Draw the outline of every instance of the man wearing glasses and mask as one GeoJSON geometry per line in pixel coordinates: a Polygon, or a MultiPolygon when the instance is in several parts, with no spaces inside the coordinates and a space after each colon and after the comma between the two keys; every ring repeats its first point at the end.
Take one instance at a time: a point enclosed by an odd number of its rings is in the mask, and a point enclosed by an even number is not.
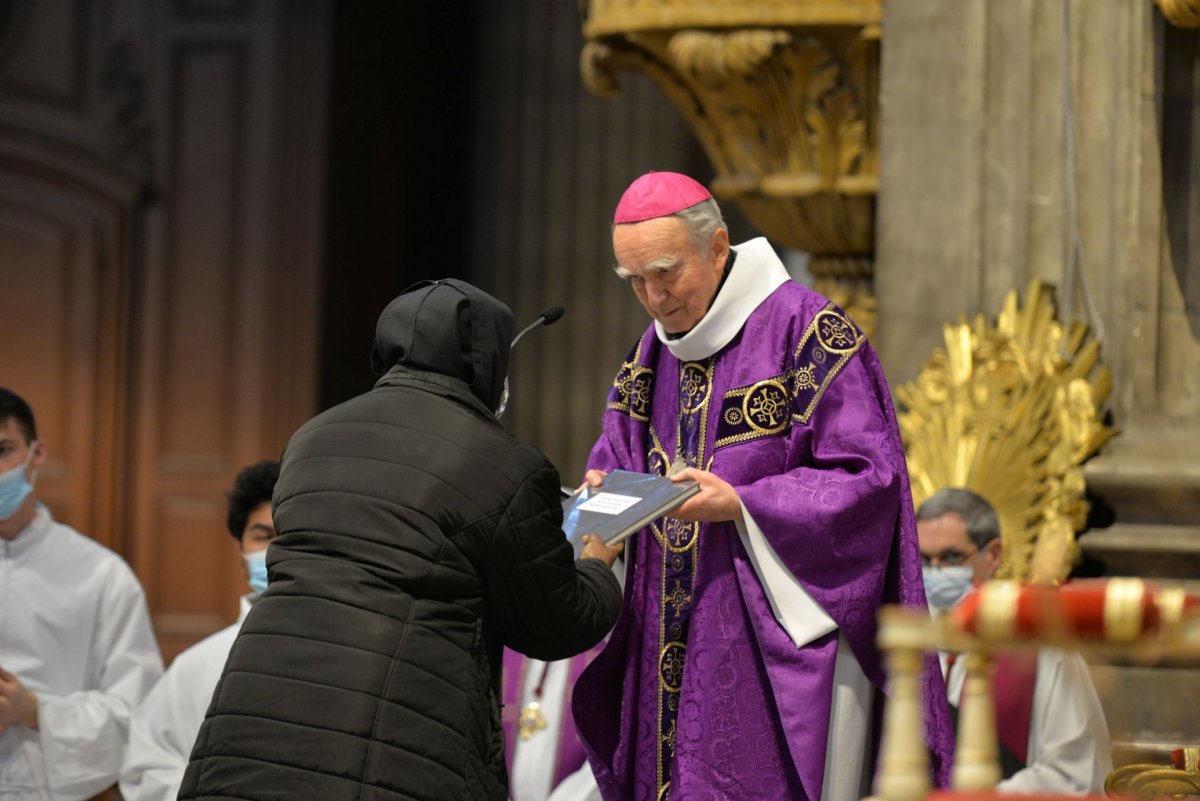
{"type": "MultiPolygon", "coordinates": [[[[1045,647],[1036,653],[999,652],[994,655],[993,690],[997,715],[997,729],[1004,779],[996,786],[1000,792],[1073,794],[1102,793],[1105,778],[1112,768],[1109,740],[1104,715],[1085,663],[1078,654],[1045,647]]],[[[994,577],[1001,563],[1003,550],[998,517],[986,500],[968,489],[946,488],[927,499],[917,511],[917,531],[928,603],[933,615],[949,613],[970,591],[994,577]]],[[[964,662],[951,653],[941,655],[950,705],[957,707],[963,688],[964,662]]]]}

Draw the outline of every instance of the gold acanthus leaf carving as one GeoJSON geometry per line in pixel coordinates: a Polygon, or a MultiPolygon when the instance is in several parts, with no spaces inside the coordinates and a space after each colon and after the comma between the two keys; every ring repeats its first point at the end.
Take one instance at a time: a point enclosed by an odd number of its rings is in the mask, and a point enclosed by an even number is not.
{"type": "Polygon", "coordinates": [[[1155,0],[1164,15],[1170,23],[1179,27],[1190,28],[1200,28],[1200,0],[1155,0]]]}
{"type": "Polygon", "coordinates": [[[668,54],[673,63],[681,70],[703,81],[721,84],[731,79],[752,76],[771,55],[777,46],[788,44],[793,40],[791,34],[781,30],[749,29],[720,34],[697,31],[684,31],[672,37],[668,45],[668,54]]]}
{"type": "Polygon", "coordinates": [[[1102,421],[1102,408],[1112,388],[1111,372],[1099,361],[1099,347],[1082,323],[1074,323],[1066,333],[1057,321],[1051,286],[1035,281],[1029,285],[1024,306],[1019,306],[1016,291],[1009,293],[994,326],[981,316],[944,327],[945,349],[938,349],[915,380],[896,390],[903,411],[898,416],[907,456],[914,502],[917,506],[943,487],[966,487],[991,502],[1000,519],[1004,549],[1001,576],[1044,583],[1063,581],[1079,554],[1074,533],[1084,528],[1087,508],[1082,466],[1115,432],[1102,421]]]}
{"type": "Polygon", "coordinates": [[[585,88],[598,97],[609,98],[613,97],[618,93],[619,85],[615,78],[612,67],[613,51],[607,44],[589,41],[585,43],[580,55],[580,71],[585,88]]]}
{"type": "Polygon", "coordinates": [[[625,30],[590,39],[581,54],[581,72],[586,87],[599,96],[610,96],[618,90],[614,74],[625,70],[650,76],[682,115],[703,147],[717,173],[710,186],[719,199],[736,201],[759,229],[780,245],[823,255],[868,255],[874,248],[873,210],[877,181],[876,145],[878,42],[867,40],[863,28],[760,26],[724,30],[698,27],[625,30]]]}
{"type": "Polygon", "coordinates": [[[867,145],[867,124],[843,66],[818,38],[798,38],[785,30],[754,29],[719,33],[689,30],[672,34],[666,47],[668,61],[704,107],[711,125],[721,128],[719,140],[726,143],[732,173],[762,176],[764,184],[773,180],[777,187],[794,178],[792,188],[800,195],[836,188],[839,178],[859,173],[867,145]]]}

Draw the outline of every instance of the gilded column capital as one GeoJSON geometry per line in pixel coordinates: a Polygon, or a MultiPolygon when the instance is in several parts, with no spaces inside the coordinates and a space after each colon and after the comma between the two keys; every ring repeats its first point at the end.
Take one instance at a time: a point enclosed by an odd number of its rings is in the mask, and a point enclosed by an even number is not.
{"type": "Polygon", "coordinates": [[[825,0],[621,0],[591,0],[587,7],[581,69],[585,85],[599,96],[617,92],[616,73],[630,71],[649,75],[686,118],[717,171],[711,187],[718,199],[736,201],[749,218],[776,243],[820,255],[869,257],[873,251],[874,197],[877,189],[878,113],[879,0],[832,2],[825,0]]]}
{"type": "Polygon", "coordinates": [[[1200,28],[1200,0],[1154,0],[1167,20],[1174,25],[1187,28],[1200,28]]]}
{"type": "Polygon", "coordinates": [[[626,71],[648,75],[682,114],[708,156],[716,174],[709,186],[719,200],[736,202],[746,216],[774,243],[813,254],[819,288],[849,311],[869,335],[873,333],[874,301],[871,292],[875,197],[878,183],[878,83],[881,0],[586,0],[581,71],[585,85],[596,95],[609,96],[618,91],[617,74],[626,71]],[[854,263],[854,275],[844,275],[832,266],[854,263]]]}

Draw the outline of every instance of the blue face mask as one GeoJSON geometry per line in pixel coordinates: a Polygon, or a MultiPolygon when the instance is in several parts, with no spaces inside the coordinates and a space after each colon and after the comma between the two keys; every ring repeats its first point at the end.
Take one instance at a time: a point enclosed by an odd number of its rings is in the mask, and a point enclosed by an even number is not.
{"type": "Polygon", "coordinates": [[[958,604],[973,588],[973,567],[965,566],[941,567],[923,566],[922,570],[928,605],[931,609],[941,612],[948,611],[958,604]]]}
{"type": "Polygon", "coordinates": [[[0,520],[7,520],[14,516],[25,500],[33,492],[33,484],[26,478],[26,470],[33,459],[35,443],[31,443],[24,463],[0,474],[0,520]]]}
{"type": "Polygon", "coordinates": [[[242,555],[247,569],[248,581],[250,586],[255,593],[262,594],[268,587],[268,575],[266,561],[266,549],[257,551],[244,553],[242,555]]]}

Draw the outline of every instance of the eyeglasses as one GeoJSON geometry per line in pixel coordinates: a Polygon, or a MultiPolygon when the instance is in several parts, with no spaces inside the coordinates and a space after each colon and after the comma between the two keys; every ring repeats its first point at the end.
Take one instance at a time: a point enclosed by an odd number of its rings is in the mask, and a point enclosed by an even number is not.
{"type": "Polygon", "coordinates": [[[936,554],[921,553],[921,562],[923,566],[938,567],[950,567],[961,566],[978,553],[978,549],[973,549],[967,553],[953,548],[948,548],[936,554]]]}

